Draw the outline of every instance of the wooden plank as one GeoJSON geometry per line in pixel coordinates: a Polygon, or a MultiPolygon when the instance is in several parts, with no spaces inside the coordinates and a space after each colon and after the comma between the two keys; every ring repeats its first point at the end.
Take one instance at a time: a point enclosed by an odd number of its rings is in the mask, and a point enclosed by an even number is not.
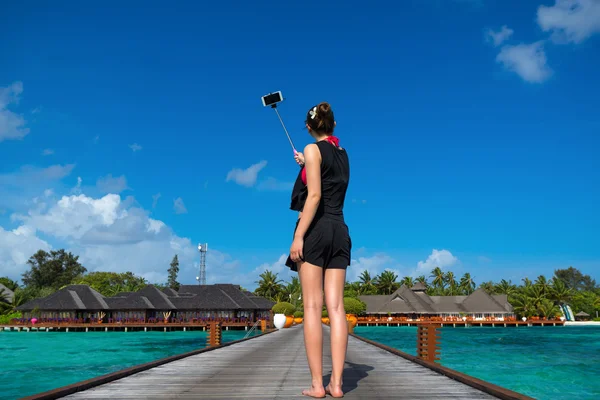
{"type": "MultiPolygon", "coordinates": [[[[72,399],[287,399],[306,399],[300,392],[311,383],[304,347],[302,325],[285,329],[241,343],[185,358],[82,392],[66,397],[72,399]]],[[[344,374],[344,390],[348,399],[490,399],[494,397],[429,369],[350,336],[346,368],[344,374]]],[[[325,385],[329,380],[331,369],[329,327],[324,327],[324,363],[325,385]]]]}

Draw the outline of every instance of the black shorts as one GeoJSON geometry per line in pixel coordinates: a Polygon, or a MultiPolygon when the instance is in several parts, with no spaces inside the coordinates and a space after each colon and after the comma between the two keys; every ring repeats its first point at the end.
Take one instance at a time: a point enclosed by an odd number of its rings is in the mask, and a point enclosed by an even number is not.
{"type": "MultiPolygon", "coordinates": [[[[303,256],[303,261],[328,269],[345,269],[350,265],[352,244],[348,227],[343,220],[321,216],[312,223],[304,237],[303,256]]],[[[292,271],[297,271],[297,264],[288,256],[286,264],[292,271]]],[[[298,219],[294,231],[294,235],[298,226],[300,219],[298,219]]]]}

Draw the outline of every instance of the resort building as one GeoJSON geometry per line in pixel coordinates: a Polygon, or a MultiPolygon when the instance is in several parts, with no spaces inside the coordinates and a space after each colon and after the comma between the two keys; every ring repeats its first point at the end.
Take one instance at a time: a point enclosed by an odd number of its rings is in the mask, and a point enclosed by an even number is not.
{"type": "Polygon", "coordinates": [[[508,318],[514,318],[513,307],[508,301],[507,295],[490,295],[482,289],[478,289],[468,296],[430,296],[426,294],[426,287],[422,283],[418,283],[409,288],[404,285],[390,295],[364,295],[359,297],[366,305],[366,314],[373,317],[383,315],[413,319],[436,317],[453,319],[464,318],[471,320],[484,320],[488,319],[501,320],[508,318]]]}
{"type": "Polygon", "coordinates": [[[274,302],[243,290],[239,286],[231,284],[217,284],[213,285],[182,285],[178,291],[168,288],[160,290],[151,284],[136,292],[124,292],[108,298],[86,285],[70,285],[44,298],[35,299],[16,308],[21,311],[25,320],[35,317],[41,322],[73,322],[82,323],[102,321],[104,323],[143,323],[164,322],[199,323],[215,320],[236,323],[245,323],[268,317],[274,302]]]}

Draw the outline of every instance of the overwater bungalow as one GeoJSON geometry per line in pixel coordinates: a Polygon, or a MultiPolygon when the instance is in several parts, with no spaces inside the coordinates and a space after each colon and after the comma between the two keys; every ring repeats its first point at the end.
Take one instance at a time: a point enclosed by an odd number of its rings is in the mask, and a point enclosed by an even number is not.
{"type": "Polygon", "coordinates": [[[508,302],[507,295],[490,295],[482,289],[476,290],[468,296],[429,296],[426,292],[426,287],[421,283],[417,283],[410,288],[404,285],[390,295],[364,295],[359,297],[366,305],[366,320],[391,318],[404,321],[409,320],[431,320],[458,321],[462,320],[483,321],[495,321],[514,320],[513,306],[508,302]]]}
{"type": "Polygon", "coordinates": [[[111,297],[106,297],[87,285],[70,285],[46,297],[32,300],[18,307],[23,314],[22,322],[30,321],[34,317],[41,323],[145,323],[169,322],[174,323],[201,323],[213,320],[235,323],[250,323],[262,318],[267,318],[274,302],[243,290],[239,286],[231,284],[217,284],[213,285],[182,285],[178,291],[168,288],[161,290],[151,284],[136,292],[123,292],[111,297]]]}

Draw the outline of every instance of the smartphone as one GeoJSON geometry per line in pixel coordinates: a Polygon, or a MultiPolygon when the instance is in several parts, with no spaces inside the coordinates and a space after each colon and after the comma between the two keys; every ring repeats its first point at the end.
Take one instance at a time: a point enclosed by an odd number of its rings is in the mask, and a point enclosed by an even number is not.
{"type": "Polygon", "coordinates": [[[271,93],[262,97],[262,102],[265,107],[267,106],[271,106],[282,101],[283,101],[283,99],[281,91],[276,91],[278,92],[271,93]]]}

